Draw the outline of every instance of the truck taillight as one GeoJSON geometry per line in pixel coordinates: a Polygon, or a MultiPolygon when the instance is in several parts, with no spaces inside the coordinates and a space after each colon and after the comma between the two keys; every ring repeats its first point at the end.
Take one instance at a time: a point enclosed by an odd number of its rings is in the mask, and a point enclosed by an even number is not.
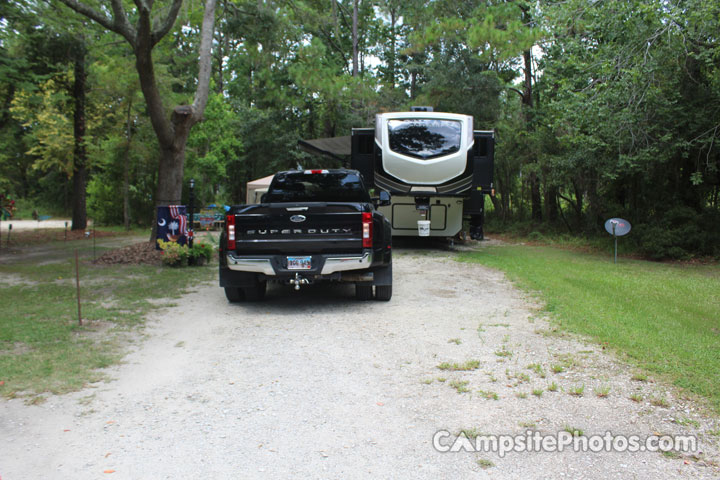
{"type": "Polygon", "coordinates": [[[227,250],[234,250],[236,247],[235,219],[235,218],[235,214],[226,216],[227,238],[227,250]]]}
{"type": "Polygon", "coordinates": [[[363,248],[372,248],[373,240],[373,234],[372,213],[366,212],[362,212],[362,244],[363,248]]]}

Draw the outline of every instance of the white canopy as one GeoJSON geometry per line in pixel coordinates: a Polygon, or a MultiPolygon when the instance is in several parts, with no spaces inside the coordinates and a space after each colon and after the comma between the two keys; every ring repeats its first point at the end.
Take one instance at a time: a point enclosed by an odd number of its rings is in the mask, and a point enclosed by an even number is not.
{"type": "Polygon", "coordinates": [[[270,175],[265,177],[251,181],[246,183],[246,204],[259,203],[261,195],[267,192],[274,175],[270,175]]]}

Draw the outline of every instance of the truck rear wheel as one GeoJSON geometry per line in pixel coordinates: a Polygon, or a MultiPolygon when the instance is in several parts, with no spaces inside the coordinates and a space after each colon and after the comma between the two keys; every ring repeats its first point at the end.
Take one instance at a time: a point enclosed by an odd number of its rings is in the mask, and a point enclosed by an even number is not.
{"type": "Polygon", "coordinates": [[[243,290],[237,287],[224,287],[225,294],[229,302],[234,303],[240,302],[244,299],[243,290]]]}
{"type": "Polygon", "coordinates": [[[254,286],[250,287],[243,288],[244,293],[246,301],[255,302],[260,301],[264,299],[266,291],[267,285],[267,281],[257,282],[254,286]]]}
{"type": "Polygon", "coordinates": [[[376,291],[376,300],[383,301],[389,301],[392,296],[392,285],[379,285],[375,287],[376,291]]]}
{"type": "Polygon", "coordinates": [[[373,297],[373,289],[372,285],[360,285],[356,284],[356,299],[363,301],[371,300],[373,297]]]}

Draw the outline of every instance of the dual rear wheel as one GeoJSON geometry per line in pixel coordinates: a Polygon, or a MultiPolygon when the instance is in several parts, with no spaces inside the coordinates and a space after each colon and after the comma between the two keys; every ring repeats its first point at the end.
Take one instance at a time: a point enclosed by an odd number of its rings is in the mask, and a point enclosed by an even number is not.
{"type": "MultiPolygon", "coordinates": [[[[379,301],[389,301],[392,296],[392,285],[380,285],[375,287],[374,298],[379,301]]],[[[372,300],[373,298],[373,285],[356,285],[356,298],[363,301],[372,300]]]]}

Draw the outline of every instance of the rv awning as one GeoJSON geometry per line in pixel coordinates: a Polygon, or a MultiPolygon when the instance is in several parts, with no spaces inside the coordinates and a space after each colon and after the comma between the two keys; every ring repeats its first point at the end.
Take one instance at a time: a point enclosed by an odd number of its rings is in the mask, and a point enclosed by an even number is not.
{"type": "Polygon", "coordinates": [[[298,144],[302,150],[315,155],[325,155],[340,160],[351,155],[351,136],[342,136],[340,137],[335,137],[305,140],[299,140],[298,144]]]}

